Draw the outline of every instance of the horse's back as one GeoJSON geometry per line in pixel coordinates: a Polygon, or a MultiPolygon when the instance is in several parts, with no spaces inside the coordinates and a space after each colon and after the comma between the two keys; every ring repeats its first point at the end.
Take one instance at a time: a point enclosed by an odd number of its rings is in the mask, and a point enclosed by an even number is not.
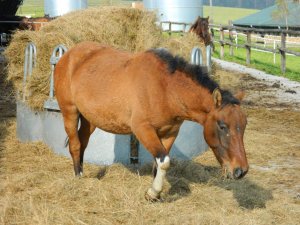
{"type": "Polygon", "coordinates": [[[81,98],[85,98],[85,94],[104,96],[108,93],[112,97],[120,94],[123,90],[128,92],[131,78],[132,74],[127,74],[127,67],[129,62],[133,57],[134,54],[128,52],[122,51],[106,46],[95,43],[86,42],[88,43],[82,43],[75,47],[68,58],[69,62],[68,75],[70,82],[72,96],[76,99],[81,98]]]}

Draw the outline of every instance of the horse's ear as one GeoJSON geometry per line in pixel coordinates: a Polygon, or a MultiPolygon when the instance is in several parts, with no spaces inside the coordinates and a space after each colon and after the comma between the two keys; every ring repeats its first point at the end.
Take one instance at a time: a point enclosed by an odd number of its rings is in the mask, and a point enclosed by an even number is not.
{"type": "Polygon", "coordinates": [[[235,95],[234,97],[238,99],[240,102],[244,99],[245,95],[245,92],[243,91],[238,91],[235,95]]]}
{"type": "Polygon", "coordinates": [[[217,108],[221,106],[222,102],[222,96],[221,92],[219,88],[216,88],[213,92],[212,96],[213,98],[214,103],[216,107],[217,108]]]}

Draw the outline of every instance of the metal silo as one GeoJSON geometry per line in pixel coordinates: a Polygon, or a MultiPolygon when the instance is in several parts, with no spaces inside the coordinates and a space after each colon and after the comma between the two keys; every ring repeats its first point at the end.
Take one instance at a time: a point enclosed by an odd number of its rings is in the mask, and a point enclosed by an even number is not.
{"type": "Polygon", "coordinates": [[[149,10],[154,10],[158,7],[156,7],[156,2],[158,1],[154,0],[143,0],[144,8],[148,9],[149,10]]]}
{"type": "Polygon", "coordinates": [[[47,15],[51,17],[61,16],[62,15],[75,10],[87,8],[87,0],[45,0],[44,3],[44,7],[45,15],[47,15]]]}
{"type": "MultiPolygon", "coordinates": [[[[203,0],[148,0],[144,0],[143,3],[144,3],[144,7],[149,10],[156,10],[159,21],[184,22],[187,23],[193,23],[196,19],[199,16],[203,16],[203,0]]],[[[182,26],[172,26],[172,30],[182,30],[182,26]]],[[[168,28],[167,26],[163,28],[168,28]]]]}

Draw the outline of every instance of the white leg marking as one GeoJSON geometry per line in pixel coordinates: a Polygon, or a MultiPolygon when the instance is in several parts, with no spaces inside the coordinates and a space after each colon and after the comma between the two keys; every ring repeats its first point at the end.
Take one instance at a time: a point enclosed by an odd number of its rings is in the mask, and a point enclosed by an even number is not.
{"type": "Polygon", "coordinates": [[[170,160],[169,156],[165,156],[163,163],[162,161],[161,163],[160,158],[156,158],[157,166],[157,173],[155,178],[154,179],[152,186],[148,191],[147,193],[152,197],[155,198],[159,198],[159,196],[162,190],[163,184],[164,179],[166,174],[166,170],[169,168],[170,164],[170,160]]]}

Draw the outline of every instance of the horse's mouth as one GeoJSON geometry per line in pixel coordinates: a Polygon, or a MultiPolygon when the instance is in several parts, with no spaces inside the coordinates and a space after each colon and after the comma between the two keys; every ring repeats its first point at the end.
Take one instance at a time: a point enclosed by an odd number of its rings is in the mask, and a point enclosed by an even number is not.
{"type": "Polygon", "coordinates": [[[229,169],[228,166],[224,165],[222,167],[222,177],[225,179],[234,179],[233,174],[229,169]]]}

